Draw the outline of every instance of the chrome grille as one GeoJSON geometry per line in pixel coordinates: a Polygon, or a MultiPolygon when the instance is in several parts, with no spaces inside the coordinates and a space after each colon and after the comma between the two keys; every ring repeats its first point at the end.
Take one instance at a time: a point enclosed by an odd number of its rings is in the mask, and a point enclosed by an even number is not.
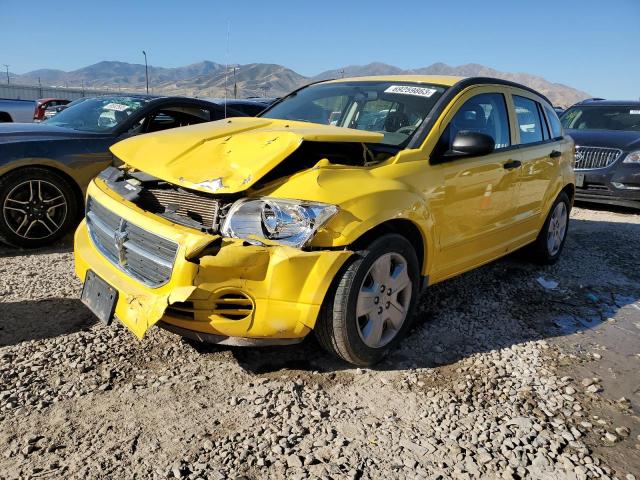
{"type": "Polygon", "coordinates": [[[90,236],[97,249],[112,263],[132,277],[144,284],[151,287],[158,287],[166,283],[170,278],[179,244],[151,233],[125,220],[98,203],[93,198],[89,198],[86,211],[87,224],[90,236]]]}
{"type": "Polygon", "coordinates": [[[614,163],[620,156],[622,154],[622,150],[613,148],[595,147],[589,146],[576,146],[575,161],[575,169],[578,170],[605,168],[614,163]]]}
{"type": "Polygon", "coordinates": [[[148,188],[144,187],[135,203],[141,208],[155,214],[161,214],[173,213],[172,221],[189,226],[199,226],[208,230],[217,231],[217,226],[219,203],[208,195],[203,193],[174,188],[148,188]]]}

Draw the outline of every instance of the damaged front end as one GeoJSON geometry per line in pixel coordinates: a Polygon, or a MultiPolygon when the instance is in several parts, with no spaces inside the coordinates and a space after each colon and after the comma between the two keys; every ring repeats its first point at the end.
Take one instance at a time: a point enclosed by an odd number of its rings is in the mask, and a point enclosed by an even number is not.
{"type": "MultiPolygon", "coordinates": [[[[276,339],[284,343],[302,338],[313,328],[326,293],[335,275],[352,253],[346,248],[309,247],[309,242],[315,234],[338,210],[337,206],[318,202],[273,198],[266,195],[288,176],[332,162],[365,164],[376,159],[363,142],[329,142],[325,137],[307,141],[296,132],[296,149],[283,148],[277,163],[272,154],[269,171],[258,165],[251,171],[242,171],[248,164],[238,165],[233,174],[195,173],[183,166],[175,177],[166,172],[186,160],[183,155],[158,160],[164,167],[151,173],[131,164],[121,148],[115,148],[125,165],[106,169],[88,188],[86,217],[75,236],[76,272],[83,281],[89,269],[118,292],[114,315],[139,338],[155,323],[182,335],[224,343],[247,344],[276,339]],[[206,178],[219,180],[216,185],[208,184],[206,178]]],[[[357,132],[363,137],[373,138],[375,134],[357,132]]],[[[228,137],[220,141],[228,147],[231,142],[228,137]]]]}
{"type": "Polygon", "coordinates": [[[282,245],[271,246],[251,244],[239,239],[227,238],[180,225],[158,215],[151,216],[131,201],[123,199],[99,180],[90,185],[87,215],[75,234],[75,264],[77,275],[84,281],[89,269],[118,292],[113,315],[141,339],[151,326],[161,321],[164,327],[177,332],[187,330],[224,342],[228,337],[251,339],[298,339],[304,337],[314,326],[324,295],[337,271],[351,254],[348,250],[305,250],[282,245]],[[125,236],[120,250],[117,245],[118,231],[125,236]],[[175,251],[169,247],[172,241],[175,251]]]}

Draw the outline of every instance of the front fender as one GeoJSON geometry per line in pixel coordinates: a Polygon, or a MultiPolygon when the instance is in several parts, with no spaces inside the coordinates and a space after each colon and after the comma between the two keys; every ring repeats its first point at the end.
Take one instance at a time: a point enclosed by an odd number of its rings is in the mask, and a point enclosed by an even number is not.
{"type": "Polygon", "coordinates": [[[427,263],[433,256],[431,250],[435,244],[433,240],[433,220],[424,197],[415,191],[407,184],[397,179],[397,172],[391,171],[401,167],[396,165],[389,165],[379,168],[327,168],[305,171],[293,176],[272,191],[269,195],[284,198],[302,199],[339,205],[339,211],[316,235],[312,241],[311,246],[316,248],[339,247],[349,246],[366,233],[386,222],[394,220],[407,220],[413,223],[420,232],[423,240],[424,273],[428,271],[427,263]]]}

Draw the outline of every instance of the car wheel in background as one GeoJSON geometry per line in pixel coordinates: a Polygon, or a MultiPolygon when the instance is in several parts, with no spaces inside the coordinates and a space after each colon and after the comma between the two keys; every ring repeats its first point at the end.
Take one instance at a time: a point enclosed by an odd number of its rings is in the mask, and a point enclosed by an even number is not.
{"type": "Polygon", "coordinates": [[[0,240],[14,246],[25,248],[34,248],[50,244],[69,232],[77,220],[78,206],[73,189],[62,176],[50,170],[37,167],[28,167],[10,172],[0,179],[0,240]]]}
{"type": "Polygon", "coordinates": [[[419,269],[418,260],[414,249],[407,239],[397,234],[385,234],[372,243],[366,250],[358,252],[353,259],[336,277],[325,299],[315,329],[316,336],[323,347],[330,352],[355,365],[370,366],[380,361],[401,339],[410,327],[419,293],[419,269]]]}
{"type": "Polygon", "coordinates": [[[569,198],[565,192],[561,192],[556,199],[540,232],[536,240],[532,245],[532,251],[535,261],[542,264],[554,264],[558,259],[564,246],[566,239],[568,230],[571,205],[569,198]]]}

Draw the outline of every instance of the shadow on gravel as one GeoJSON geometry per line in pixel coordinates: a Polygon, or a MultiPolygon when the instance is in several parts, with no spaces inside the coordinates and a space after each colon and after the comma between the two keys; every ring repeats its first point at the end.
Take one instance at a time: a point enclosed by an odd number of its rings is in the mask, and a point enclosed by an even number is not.
{"type": "Polygon", "coordinates": [[[52,245],[40,248],[32,249],[26,249],[13,247],[0,242],[0,258],[15,257],[29,255],[39,255],[57,253],[68,253],[73,251],[73,237],[71,233],[59,241],[52,245]]]}
{"type": "Polygon", "coordinates": [[[596,211],[600,211],[617,213],[622,214],[629,214],[636,215],[640,214],[640,208],[635,208],[613,205],[602,204],[579,200],[575,200],[575,206],[581,208],[596,211]]]}
{"type": "Polygon", "coordinates": [[[0,347],[17,344],[26,341],[50,338],[75,332],[89,327],[97,321],[93,314],[77,299],[57,298],[50,299],[0,303],[0,347]]]}
{"type": "MultiPolygon", "coordinates": [[[[567,335],[597,326],[621,308],[640,300],[640,253],[635,244],[640,236],[640,224],[572,219],[569,236],[561,260],[554,266],[539,266],[529,262],[526,250],[517,252],[495,262],[429,288],[421,299],[412,331],[389,357],[374,368],[380,370],[401,370],[411,368],[429,368],[452,364],[477,353],[507,348],[520,343],[567,335]],[[559,285],[554,289],[546,289],[537,282],[538,277],[555,280],[559,285]]],[[[332,372],[354,368],[325,353],[311,334],[303,343],[288,347],[252,348],[232,348],[190,343],[200,354],[230,351],[239,364],[250,373],[263,374],[285,370],[332,372]]]]}

